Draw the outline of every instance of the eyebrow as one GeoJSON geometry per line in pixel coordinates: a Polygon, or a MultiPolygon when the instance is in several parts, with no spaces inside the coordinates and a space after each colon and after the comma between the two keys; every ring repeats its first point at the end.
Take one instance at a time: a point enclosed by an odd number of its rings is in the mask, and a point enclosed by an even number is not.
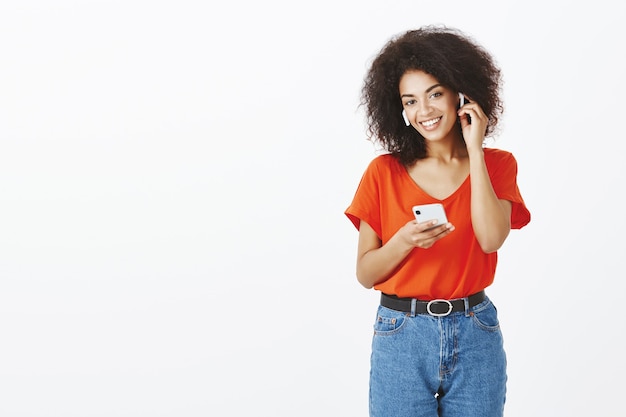
{"type": "MultiPolygon", "coordinates": [[[[426,89],[425,92],[427,93],[438,87],[440,87],[443,85],[439,83],[438,83],[426,89]]],[[[400,96],[402,97],[400,98],[407,97],[414,97],[414,95],[412,94],[404,94],[400,96]]]]}

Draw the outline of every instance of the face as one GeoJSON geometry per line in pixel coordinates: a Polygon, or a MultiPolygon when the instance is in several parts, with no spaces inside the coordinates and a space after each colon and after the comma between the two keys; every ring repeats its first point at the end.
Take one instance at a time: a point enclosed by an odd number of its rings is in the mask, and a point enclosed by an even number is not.
{"type": "Polygon", "coordinates": [[[443,86],[431,75],[419,70],[413,70],[405,73],[400,79],[399,88],[400,97],[407,117],[411,124],[426,140],[433,141],[447,139],[455,139],[460,133],[455,128],[458,118],[457,111],[459,103],[459,96],[453,91],[443,86]]]}

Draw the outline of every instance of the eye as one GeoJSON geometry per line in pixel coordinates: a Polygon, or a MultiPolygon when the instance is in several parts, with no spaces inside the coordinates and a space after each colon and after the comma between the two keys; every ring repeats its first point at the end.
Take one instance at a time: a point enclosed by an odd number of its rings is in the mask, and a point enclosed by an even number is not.
{"type": "Polygon", "coordinates": [[[443,94],[440,92],[434,92],[428,97],[432,99],[440,97],[443,94]]]}
{"type": "Polygon", "coordinates": [[[416,103],[416,100],[412,99],[408,100],[403,104],[406,106],[410,106],[416,103]]]}

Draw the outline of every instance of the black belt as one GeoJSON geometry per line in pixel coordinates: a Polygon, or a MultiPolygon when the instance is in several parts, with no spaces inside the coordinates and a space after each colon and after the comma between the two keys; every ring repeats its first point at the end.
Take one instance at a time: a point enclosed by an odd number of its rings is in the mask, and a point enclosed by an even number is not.
{"type": "MultiPolygon", "coordinates": [[[[437,299],[429,301],[424,301],[411,298],[401,298],[394,295],[389,295],[381,293],[381,305],[388,308],[398,311],[407,312],[411,312],[413,304],[415,302],[415,314],[429,314],[435,316],[445,316],[454,312],[464,312],[466,308],[464,298],[455,299],[453,300],[437,299]]],[[[469,304],[468,308],[471,308],[485,300],[486,296],[485,291],[481,291],[468,297],[469,304]]]]}

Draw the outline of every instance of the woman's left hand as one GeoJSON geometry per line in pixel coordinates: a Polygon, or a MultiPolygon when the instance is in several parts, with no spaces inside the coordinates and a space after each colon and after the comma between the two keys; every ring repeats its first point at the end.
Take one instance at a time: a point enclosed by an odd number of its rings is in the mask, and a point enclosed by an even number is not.
{"type": "Polygon", "coordinates": [[[482,148],[488,123],[488,118],[480,106],[469,98],[470,102],[465,104],[458,110],[463,136],[468,150],[474,148],[482,148]],[[471,123],[467,120],[469,115],[471,123]]]}

